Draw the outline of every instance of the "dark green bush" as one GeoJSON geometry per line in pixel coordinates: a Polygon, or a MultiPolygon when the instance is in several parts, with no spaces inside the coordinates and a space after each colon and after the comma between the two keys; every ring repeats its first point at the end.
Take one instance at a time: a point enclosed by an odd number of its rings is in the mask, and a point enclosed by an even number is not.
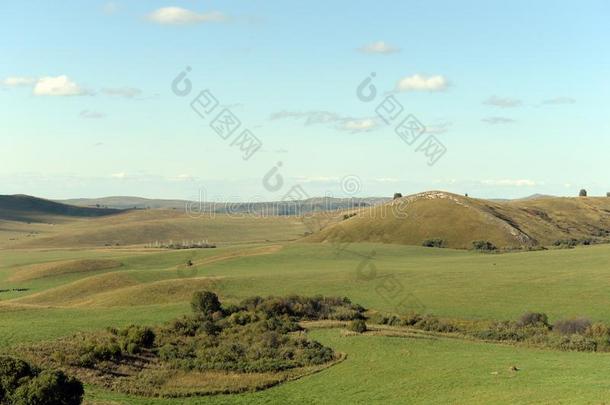
{"type": "Polygon", "coordinates": [[[435,238],[431,239],[426,239],[422,244],[422,246],[427,247],[442,248],[446,245],[445,244],[444,240],[439,238],[435,238]]]}
{"type": "Polygon", "coordinates": [[[40,371],[32,367],[27,362],[3,355],[0,359],[0,404],[23,405],[77,405],[81,403],[84,392],[82,383],[76,379],[66,376],[63,372],[47,370],[40,371]]]}
{"type": "Polygon", "coordinates": [[[474,250],[485,251],[495,251],[497,248],[494,244],[488,241],[481,240],[477,240],[472,242],[474,250]]]}
{"type": "Polygon", "coordinates": [[[367,326],[364,320],[360,319],[358,319],[351,321],[348,325],[348,330],[359,333],[363,333],[367,331],[367,326]]]}
{"type": "Polygon", "coordinates": [[[3,400],[5,398],[16,389],[25,381],[26,381],[31,377],[35,375],[35,370],[33,370],[29,364],[19,359],[8,356],[0,356],[0,403],[4,403],[3,400]]]}
{"type": "Polygon", "coordinates": [[[530,326],[542,326],[549,327],[550,325],[548,321],[548,316],[544,313],[531,312],[527,312],[522,315],[516,325],[521,327],[530,326]]]}
{"type": "Polygon", "coordinates": [[[221,305],[217,295],[210,291],[197,291],[193,296],[191,302],[191,307],[193,311],[197,314],[206,315],[210,315],[213,313],[221,310],[221,305]]]}

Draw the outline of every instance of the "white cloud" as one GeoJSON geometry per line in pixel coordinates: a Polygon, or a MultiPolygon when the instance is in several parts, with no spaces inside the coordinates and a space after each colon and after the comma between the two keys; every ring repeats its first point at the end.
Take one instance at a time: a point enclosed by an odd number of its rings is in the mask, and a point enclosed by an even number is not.
{"type": "Polygon", "coordinates": [[[336,113],[328,111],[307,111],[303,112],[297,111],[282,111],[274,113],[270,116],[270,120],[287,119],[305,119],[304,124],[307,126],[317,124],[325,124],[340,121],[342,118],[336,113]]]}
{"type": "Polygon", "coordinates": [[[121,172],[117,173],[112,173],[110,177],[118,179],[125,179],[127,176],[128,175],[124,172],[121,172]]]}
{"type": "Polygon", "coordinates": [[[81,118],[90,119],[100,119],[105,117],[106,115],[103,113],[87,110],[82,110],[79,115],[81,118]]]}
{"type": "Polygon", "coordinates": [[[12,87],[33,85],[32,84],[37,80],[35,78],[27,77],[18,77],[12,76],[14,77],[9,77],[5,78],[2,82],[4,85],[12,87]]]}
{"type": "Polygon", "coordinates": [[[515,122],[515,120],[511,118],[494,116],[495,117],[487,117],[482,119],[483,122],[493,125],[502,124],[509,124],[515,122]]]}
{"type": "Polygon", "coordinates": [[[507,186],[522,187],[526,186],[527,187],[532,187],[540,184],[535,181],[527,179],[502,179],[500,180],[484,180],[480,182],[485,185],[496,186],[507,186]]]}
{"type": "Polygon", "coordinates": [[[104,13],[108,15],[116,13],[118,11],[118,7],[117,3],[113,2],[108,2],[103,5],[102,10],[104,13]]]}
{"type": "Polygon", "coordinates": [[[447,79],[443,75],[438,75],[426,77],[419,74],[416,74],[411,76],[405,77],[398,82],[396,90],[401,91],[441,91],[446,90],[449,84],[447,79]]]}
{"type": "Polygon", "coordinates": [[[544,100],[543,99],[542,104],[551,105],[568,104],[572,104],[576,102],[576,100],[572,98],[568,97],[556,97],[556,98],[544,100]]]}
{"type": "Polygon", "coordinates": [[[498,97],[494,95],[490,97],[482,103],[502,108],[512,108],[520,106],[522,103],[522,101],[517,99],[498,97]]]}
{"type": "Polygon", "coordinates": [[[106,88],[102,89],[102,93],[112,96],[118,96],[128,98],[132,98],[138,96],[142,94],[142,90],[137,88],[127,87],[123,87],[121,88],[106,88]]]}
{"type": "Polygon", "coordinates": [[[397,52],[401,49],[390,45],[383,41],[376,41],[378,42],[371,43],[359,48],[360,51],[365,53],[388,54],[397,52]]]}
{"type": "Polygon", "coordinates": [[[447,132],[452,124],[451,122],[443,121],[435,123],[426,126],[426,133],[429,134],[435,135],[440,134],[447,132]]]}
{"type": "Polygon", "coordinates": [[[77,84],[69,79],[66,75],[59,75],[61,76],[53,77],[49,76],[38,79],[34,88],[33,93],[40,96],[75,96],[88,94],[87,92],[77,84]]]}
{"type": "Polygon", "coordinates": [[[165,25],[183,25],[210,22],[223,22],[227,20],[227,18],[223,13],[215,11],[204,13],[200,13],[178,7],[165,7],[155,10],[146,17],[152,22],[165,25]]]}
{"type": "Polygon", "coordinates": [[[377,127],[377,123],[374,119],[370,118],[366,118],[364,119],[354,119],[346,120],[343,124],[341,128],[342,129],[353,132],[360,132],[369,131],[377,127]]]}

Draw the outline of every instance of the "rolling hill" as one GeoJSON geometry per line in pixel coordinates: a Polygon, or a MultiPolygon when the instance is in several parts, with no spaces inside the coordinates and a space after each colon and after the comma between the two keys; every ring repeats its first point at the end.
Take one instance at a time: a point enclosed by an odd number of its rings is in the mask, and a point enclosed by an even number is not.
{"type": "Polygon", "coordinates": [[[572,239],[581,240],[589,239],[593,242],[607,241],[610,234],[610,198],[593,197],[583,198],[566,198],[552,197],[505,201],[493,201],[471,198],[440,191],[430,191],[400,198],[379,206],[351,211],[347,213],[344,220],[329,226],[306,238],[311,242],[347,243],[354,242],[375,242],[420,245],[427,239],[436,238],[443,239],[445,247],[460,248],[472,248],[472,242],[476,240],[490,241],[498,247],[508,249],[552,245],[555,241],[572,239]]]}
{"type": "Polygon", "coordinates": [[[23,222],[39,222],[44,221],[44,217],[51,216],[82,217],[98,217],[116,214],[122,211],[116,209],[81,207],[56,202],[26,195],[0,195],[0,220],[16,221],[23,222]]]}

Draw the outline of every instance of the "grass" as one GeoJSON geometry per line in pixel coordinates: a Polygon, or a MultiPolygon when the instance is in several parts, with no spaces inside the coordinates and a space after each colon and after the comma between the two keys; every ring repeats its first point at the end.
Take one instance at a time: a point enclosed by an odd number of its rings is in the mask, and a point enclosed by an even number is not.
{"type": "MultiPolygon", "coordinates": [[[[546,312],[552,320],[583,315],[594,320],[610,321],[610,282],[608,271],[609,245],[571,249],[508,254],[484,254],[458,250],[364,243],[337,246],[330,244],[292,243],[281,246],[253,244],[183,251],[138,249],[22,250],[0,250],[0,287],[29,287],[27,292],[0,293],[0,350],[17,344],[52,339],[79,331],[88,331],[131,324],[158,324],[190,311],[188,301],[194,289],[206,287],[210,281],[225,303],[231,303],[252,295],[317,294],[347,296],[357,303],[378,311],[395,312],[400,303],[440,316],[475,319],[514,319],[527,310],[546,312]],[[121,267],[64,274],[51,274],[35,280],[11,281],[20,270],[40,263],[82,260],[113,260],[122,263],[121,267]],[[188,259],[194,262],[193,268],[184,267],[188,259]]],[[[258,393],[200,398],[181,403],[201,403],[348,402],[480,403],[602,403],[610,392],[610,385],[605,377],[610,371],[608,355],[549,351],[449,339],[430,340],[382,337],[373,335],[343,336],[337,329],[313,330],[312,337],[348,355],[347,360],[322,372],[258,393]],[[516,373],[507,371],[512,364],[522,369],[516,373]]],[[[177,402],[139,399],[117,395],[88,387],[88,399],[140,404],[168,404],[177,402]]]]}
{"type": "MultiPolygon", "coordinates": [[[[428,340],[361,335],[344,337],[338,329],[325,329],[312,332],[311,337],[348,355],[344,362],[305,378],[260,392],[228,396],[206,397],[180,401],[185,404],[343,403],[402,403],[435,404],[444,403],[463,404],[514,403],[524,404],[559,403],[605,403],[610,392],[608,355],[545,351],[448,339],[428,340]],[[511,371],[510,366],[516,366],[520,371],[511,371]]],[[[171,400],[143,399],[91,390],[87,390],[90,401],[116,401],[120,403],[162,405],[176,403],[171,400]]]]}

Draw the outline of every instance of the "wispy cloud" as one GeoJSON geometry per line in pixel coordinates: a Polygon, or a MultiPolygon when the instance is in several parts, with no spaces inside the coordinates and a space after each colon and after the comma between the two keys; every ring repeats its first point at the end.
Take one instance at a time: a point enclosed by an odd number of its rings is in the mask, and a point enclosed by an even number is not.
{"type": "Polygon", "coordinates": [[[34,87],[33,94],[39,96],[79,96],[89,94],[89,92],[73,81],[66,75],[61,75],[56,77],[48,76],[38,79],[34,87]]]}
{"type": "Polygon", "coordinates": [[[105,94],[111,96],[116,96],[128,98],[133,98],[142,94],[142,90],[138,88],[128,87],[123,87],[119,88],[105,88],[100,91],[105,94]]]}
{"type": "Polygon", "coordinates": [[[289,119],[296,119],[298,120],[303,119],[306,126],[317,124],[324,124],[336,122],[342,119],[339,114],[329,111],[315,110],[313,111],[282,111],[271,114],[270,120],[289,119]]]}
{"type": "Polygon", "coordinates": [[[368,132],[378,127],[378,123],[375,119],[371,118],[366,118],[362,119],[348,119],[343,122],[339,128],[340,129],[354,133],[361,132],[368,132]]]}
{"type": "Polygon", "coordinates": [[[36,80],[35,78],[27,77],[15,76],[11,76],[13,77],[8,77],[1,81],[6,86],[13,87],[24,86],[28,86],[33,84],[37,81],[36,80]]]}
{"type": "Polygon", "coordinates": [[[543,99],[542,104],[549,105],[569,104],[573,104],[576,103],[576,100],[572,98],[568,97],[555,97],[555,98],[544,100],[543,99]]]}
{"type": "Polygon", "coordinates": [[[98,119],[105,118],[106,114],[100,112],[87,110],[82,110],[79,115],[81,118],[88,119],[98,119]]]}
{"type": "Polygon", "coordinates": [[[396,90],[401,92],[412,91],[443,91],[447,89],[449,85],[448,79],[441,75],[436,75],[427,77],[419,74],[414,74],[414,75],[405,77],[399,80],[396,87],[396,90]]]}
{"type": "Polygon", "coordinates": [[[502,179],[498,180],[482,180],[481,183],[485,185],[494,186],[503,186],[524,187],[531,187],[539,185],[539,183],[533,180],[527,179],[502,179]]]}
{"type": "Polygon", "coordinates": [[[505,97],[499,97],[494,95],[483,101],[483,104],[488,105],[494,106],[502,108],[511,108],[518,107],[522,105],[522,101],[518,99],[509,98],[505,97]]]}
{"type": "Polygon", "coordinates": [[[398,52],[402,49],[393,46],[383,41],[378,41],[363,46],[360,48],[358,50],[364,53],[375,54],[389,54],[398,52]]]}
{"type": "Polygon", "coordinates": [[[109,15],[116,13],[118,11],[119,7],[117,3],[112,1],[104,4],[102,8],[103,13],[109,15]]]}
{"type": "Polygon", "coordinates": [[[426,133],[429,134],[434,134],[432,135],[441,134],[447,132],[452,124],[451,122],[445,121],[441,121],[439,122],[433,123],[426,126],[426,133]]]}
{"type": "Polygon", "coordinates": [[[511,118],[494,116],[495,117],[487,117],[482,119],[483,122],[493,125],[502,124],[508,124],[516,122],[515,120],[511,118]]]}
{"type": "Polygon", "coordinates": [[[346,131],[354,133],[361,132],[368,132],[378,127],[377,119],[368,117],[359,118],[344,116],[334,112],[321,110],[314,110],[312,111],[282,111],[271,114],[270,120],[291,119],[302,120],[305,126],[318,125],[316,124],[330,125],[335,129],[342,131],[346,131]]]}
{"type": "Polygon", "coordinates": [[[183,25],[204,23],[211,22],[225,22],[228,18],[222,13],[217,11],[205,12],[201,13],[179,7],[163,7],[154,11],[147,16],[148,20],[152,22],[164,25],[183,25]]]}

